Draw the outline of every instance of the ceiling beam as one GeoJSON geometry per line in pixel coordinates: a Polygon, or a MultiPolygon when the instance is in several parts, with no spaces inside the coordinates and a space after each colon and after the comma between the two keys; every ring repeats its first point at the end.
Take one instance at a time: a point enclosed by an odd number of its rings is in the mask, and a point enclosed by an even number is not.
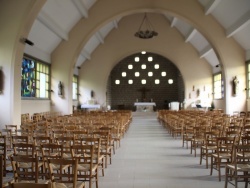
{"type": "Polygon", "coordinates": [[[205,6],[205,15],[207,15],[211,13],[217,6],[220,2],[222,0],[212,0],[207,4],[209,5],[205,6]]]}
{"type": "Polygon", "coordinates": [[[205,47],[199,54],[200,58],[203,58],[207,55],[213,50],[211,46],[209,45],[205,47]]]}
{"type": "Polygon", "coordinates": [[[96,32],[95,35],[99,41],[103,44],[104,42],[104,38],[101,34],[100,32],[96,32]]]}
{"type": "Polygon", "coordinates": [[[38,15],[37,19],[42,23],[49,29],[59,37],[67,41],[68,40],[68,36],[67,32],[64,31],[50,16],[43,11],[41,10],[39,14],[38,15]]]}
{"type": "Polygon", "coordinates": [[[230,27],[226,30],[226,34],[228,38],[232,36],[243,29],[246,26],[250,23],[250,11],[247,12],[240,18],[230,27]]]}
{"type": "Polygon", "coordinates": [[[188,34],[186,37],[185,41],[186,43],[190,41],[194,36],[197,32],[197,30],[193,28],[188,34]]]}
{"type": "Polygon", "coordinates": [[[169,26],[174,27],[175,26],[178,20],[178,18],[174,17],[173,18],[171,22],[171,25],[169,26]]]}
{"type": "Polygon", "coordinates": [[[91,56],[89,52],[88,52],[84,49],[83,49],[80,54],[84,57],[89,60],[91,59],[91,56]]]}
{"type": "Polygon", "coordinates": [[[80,13],[84,18],[88,18],[88,10],[85,6],[81,0],[73,0],[73,2],[75,6],[80,13]]]}

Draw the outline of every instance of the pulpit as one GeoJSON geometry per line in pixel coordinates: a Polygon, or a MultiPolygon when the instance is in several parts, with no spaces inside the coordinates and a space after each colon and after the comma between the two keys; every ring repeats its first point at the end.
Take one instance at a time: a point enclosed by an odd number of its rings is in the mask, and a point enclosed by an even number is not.
{"type": "Polygon", "coordinates": [[[136,111],[139,112],[153,112],[154,110],[154,106],[156,106],[156,103],[154,102],[135,102],[134,105],[136,107],[136,111]]]}

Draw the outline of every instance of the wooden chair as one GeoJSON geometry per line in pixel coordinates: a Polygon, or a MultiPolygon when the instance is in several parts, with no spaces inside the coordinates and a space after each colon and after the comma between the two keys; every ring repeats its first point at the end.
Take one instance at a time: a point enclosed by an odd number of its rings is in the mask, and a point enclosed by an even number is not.
{"type": "Polygon", "coordinates": [[[11,167],[10,156],[14,155],[13,154],[13,152],[12,151],[8,151],[7,148],[6,139],[6,135],[2,135],[4,136],[0,136],[0,154],[3,158],[2,164],[4,176],[5,176],[7,172],[11,171],[12,170],[7,170],[8,167],[11,167]]]}
{"type": "Polygon", "coordinates": [[[250,176],[249,171],[250,173],[250,163],[249,165],[250,157],[250,145],[234,145],[233,154],[232,164],[227,164],[225,170],[225,188],[227,188],[228,183],[230,183],[234,185],[236,187],[234,188],[238,188],[238,182],[245,182],[245,187],[248,187],[250,176]]]}
{"type": "Polygon", "coordinates": [[[78,160],[57,159],[56,159],[48,159],[48,163],[49,167],[50,177],[52,184],[53,187],[66,187],[79,188],[83,188],[85,184],[81,181],[77,181],[77,172],[78,160]],[[66,172],[65,167],[66,166],[71,169],[68,169],[66,172]]]}
{"type": "Polygon", "coordinates": [[[96,138],[101,138],[101,147],[100,154],[105,156],[105,168],[107,168],[108,160],[109,157],[109,162],[111,165],[112,159],[112,146],[110,144],[110,134],[109,132],[105,132],[95,131],[97,132],[93,132],[93,136],[96,138]]]}
{"type": "Polygon", "coordinates": [[[3,164],[4,166],[3,162],[4,158],[3,155],[0,155],[0,184],[2,188],[8,187],[9,185],[10,184],[14,182],[14,179],[11,177],[4,177],[4,174],[3,169],[4,171],[3,164]]]}
{"type": "Polygon", "coordinates": [[[71,157],[71,155],[70,146],[74,144],[74,138],[73,136],[71,137],[58,137],[56,138],[56,142],[58,145],[62,145],[63,147],[63,153],[62,157],[66,159],[70,159],[71,157]]]}
{"type": "Polygon", "coordinates": [[[86,138],[82,138],[82,144],[85,145],[93,145],[95,149],[94,153],[94,157],[97,162],[98,160],[98,165],[100,169],[101,167],[102,172],[102,176],[104,176],[104,171],[105,165],[104,167],[105,161],[104,162],[105,158],[105,155],[102,153],[101,155],[101,138],[93,138],[87,137],[89,138],[84,137],[86,138]]]}
{"type": "Polygon", "coordinates": [[[205,137],[204,144],[201,146],[200,151],[200,164],[202,164],[202,159],[205,159],[206,163],[206,168],[208,168],[208,158],[212,156],[211,155],[215,153],[217,148],[217,144],[216,139],[217,138],[220,136],[220,132],[218,131],[212,131],[208,132],[205,132],[205,137]]]}
{"type": "Polygon", "coordinates": [[[204,142],[205,138],[205,127],[194,127],[193,129],[194,133],[193,131],[193,137],[191,143],[191,155],[193,150],[194,150],[194,155],[196,158],[197,148],[198,148],[202,146],[204,142]]]}
{"type": "Polygon", "coordinates": [[[24,143],[28,144],[29,142],[29,137],[27,135],[23,136],[17,135],[19,136],[12,136],[12,145],[15,143],[24,143]]]}
{"type": "Polygon", "coordinates": [[[216,151],[215,153],[211,155],[211,164],[210,175],[212,175],[213,171],[213,169],[216,169],[218,172],[219,181],[221,181],[221,168],[224,167],[231,162],[232,162],[232,149],[234,145],[235,141],[235,137],[219,137],[216,139],[217,147],[216,151]]]}
{"type": "Polygon", "coordinates": [[[48,163],[48,159],[57,159],[57,158],[61,159],[63,154],[63,146],[61,145],[56,144],[52,143],[48,144],[43,144],[41,145],[42,153],[42,159],[44,166],[44,175],[48,177],[49,170],[48,163]]]}
{"type": "Polygon", "coordinates": [[[97,153],[94,153],[96,151],[95,149],[95,145],[73,145],[72,144],[71,149],[72,158],[78,160],[78,164],[77,169],[78,172],[77,179],[81,181],[88,181],[89,183],[89,188],[93,187],[92,186],[92,180],[95,179],[96,184],[96,188],[98,188],[98,160],[96,160],[96,158],[95,154],[96,154],[98,159],[101,151],[97,151],[97,153]]]}
{"type": "Polygon", "coordinates": [[[39,163],[38,157],[23,156],[19,155],[20,156],[12,156],[11,159],[15,182],[24,182],[43,183],[48,183],[48,181],[45,181],[41,179],[39,179],[39,173],[42,173],[42,167],[39,163]]]}

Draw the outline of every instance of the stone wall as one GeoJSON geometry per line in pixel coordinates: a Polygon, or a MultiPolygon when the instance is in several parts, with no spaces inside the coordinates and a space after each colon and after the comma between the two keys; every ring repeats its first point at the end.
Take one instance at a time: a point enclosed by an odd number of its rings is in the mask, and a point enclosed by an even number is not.
{"type": "Polygon", "coordinates": [[[142,54],[138,53],[127,57],[122,60],[115,66],[111,72],[107,88],[107,97],[109,100],[109,104],[111,104],[111,109],[128,109],[135,110],[134,106],[134,102],[138,101],[139,102],[143,101],[148,102],[152,101],[156,103],[156,110],[160,109],[164,109],[168,108],[168,103],[173,101],[177,101],[182,102],[184,98],[184,86],[182,78],[180,73],[176,66],[172,62],[165,58],[159,55],[151,53],[142,54]],[[139,72],[141,76],[137,77],[135,76],[135,72],[139,72]],[[141,82],[142,78],[146,80],[146,84],[142,84],[141,82]],[[148,61],[148,57],[153,57],[153,61],[151,62],[148,61]],[[168,81],[169,79],[173,79],[173,84],[169,84],[168,81]],[[135,62],[135,57],[139,57],[139,62],[135,62]],[[159,64],[159,69],[155,69],[155,64],[159,64]],[[128,69],[128,65],[133,65],[133,69],[128,69]],[[148,76],[148,72],[152,72],[154,76],[148,76]],[[160,82],[159,84],[154,84],[157,78],[160,82]],[[133,84],[129,84],[127,80],[133,80],[133,84]],[[142,69],[142,64],[146,65],[146,69],[142,69]],[[126,72],[126,76],[122,77],[122,72],[126,72]],[[162,72],[166,72],[166,76],[161,76],[162,72]],[[146,89],[146,91],[143,95],[141,89],[146,89]],[[120,80],[120,84],[115,83],[116,80],[120,80]]]}

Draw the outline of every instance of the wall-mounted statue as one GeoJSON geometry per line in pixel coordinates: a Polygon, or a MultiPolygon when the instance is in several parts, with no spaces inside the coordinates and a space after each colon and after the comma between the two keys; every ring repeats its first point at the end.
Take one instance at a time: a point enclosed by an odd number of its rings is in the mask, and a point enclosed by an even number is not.
{"type": "Polygon", "coordinates": [[[233,95],[236,96],[238,95],[239,91],[239,81],[235,75],[235,78],[233,80],[233,95]]]}
{"type": "Polygon", "coordinates": [[[61,96],[63,95],[63,86],[61,81],[59,81],[58,88],[58,95],[61,96]]]}

